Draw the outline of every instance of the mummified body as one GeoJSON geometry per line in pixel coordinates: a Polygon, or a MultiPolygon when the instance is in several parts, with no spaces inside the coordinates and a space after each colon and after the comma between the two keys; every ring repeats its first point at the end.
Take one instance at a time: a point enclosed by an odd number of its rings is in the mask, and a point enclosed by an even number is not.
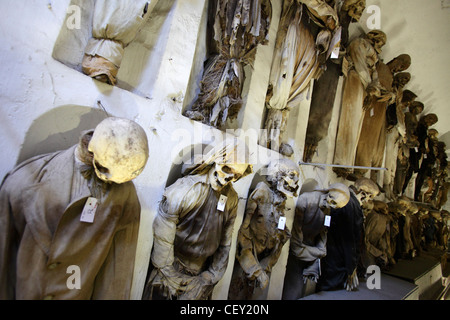
{"type": "MultiPolygon", "coordinates": [[[[367,96],[374,95],[380,92],[376,65],[378,61],[378,55],[386,42],[386,35],[380,31],[371,31],[368,34],[354,40],[349,44],[347,59],[349,63],[347,75],[344,84],[342,102],[336,140],[336,147],[334,157],[334,163],[341,165],[354,165],[356,151],[359,139],[365,111],[364,106],[364,102],[367,96]]],[[[350,170],[338,168],[332,169],[339,175],[344,175],[348,174],[350,170]]]]}
{"type": "MultiPolygon", "coordinates": [[[[355,159],[355,165],[369,167],[381,167],[383,162],[386,139],[386,110],[389,104],[395,102],[396,97],[393,86],[394,74],[405,70],[411,65],[411,59],[409,55],[401,55],[385,65],[382,61],[378,62],[376,67],[379,81],[379,92],[370,96],[367,102],[365,102],[367,110],[364,115],[363,122],[357,148],[355,159]]],[[[359,175],[364,175],[367,170],[355,170],[359,175]]],[[[371,171],[372,178],[375,182],[377,171],[371,171]]]]}
{"type": "Polygon", "coordinates": [[[36,300],[45,299],[67,300],[104,299],[121,300],[130,298],[132,280],[139,225],[140,205],[132,180],[143,170],[148,158],[148,142],[144,130],[128,119],[108,118],[98,125],[96,129],[83,133],[79,144],[66,150],[34,157],[19,165],[5,177],[0,189],[0,281],[0,299],[36,300]],[[70,290],[67,285],[67,268],[75,265],[81,269],[80,290],[70,290]],[[97,200],[94,222],[80,220],[85,209],[93,197],[97,200]]]}
{"type": "Polygon", "coordinates": [[[245,78],[244,66],[253,63],[256,50],[258,45],[267,43],[271,17],[271,2],[267,0],[214,0],[210,2],[209,21],[209,28],[214,33],[209,37],[210,45],[210,55],[202,78],[199,95],[191,109],[186,111],[185,115],[194,120],[201,121],[214,127],[221,128],[225,125],[228,119],[232,119],[236,117],[242,105],[241,93],[245,78]]]}
{"type": "Polygon", "coordinates": [[[266,100],[267,115],[264,127],[268,135],[261,137],[260,144],[277,151],[281,148],[283,154],[290,156],[290,152],[284,152],[281,145],[284,141],[283,135],[286,129],[287,118],[291,109],[298,106],[304,98],[303,94],[310,85],[311,80],[319,77],[322,72],[321,67],[329,57],[329,45],[334,33],[338,26],[338,18],[335,10],[323,0],[315,0],[295,1],[284,1],[282,16],[278,33],[266,100]]]}
{"type": "Polygon", "coordinates": [[[297,201],[296,209],[286,273],[283,289],[283,300],[295,300],[301,298],[304,294],[304,284],[307,278],[317,282],[320,275],[320,261],[326,254],[327,229],[325,225],[325,216],[331,208],[342,208],[348,203],[350,196],[349,190],[345,185],[339,184],[335,184],[324,190],[317,190],[301,194],[297,201]]]}
{"type": "Polygon", "coordinates": [[[88,75],[100,81],[115,85],[116,83],[116,78],[123,59],[124,50],[135,38],[149,14],[149,2],[144,0],[96,0],[93,23],[92,37],[87,45],[85,49],[85,55],[82,64],[83,72],[88,75]]]}
{"type": "Polygon", "coordinates": [[[297,197],[299,177],[299,167],[293,162],[286,159],[271,162],[268,168],[267,182],[260,182],[248,199],[244,221],[239,231],[236,258],[232,281],[230,287],[229,299],[246,300],[252,299],[255,289],[259,288],[263,289],[267,287],[272,268],[278,260],[284,245],[291,235],[287,227],[279,225],[281,219],[285,218],[285,206],[287,198],[297,197]]]}
{"type": "Polygon", "coordinates": [[[342,73],[342,55],[345,51],[348,45],[349,34],[348,30],[350,23],[359,21],[366,5],[366,0],[345,0],[339,12],[339,21],[342,28],[340,46],[340,57],[334,59],[331,57],[326,63],[326,70],[314,83],[314,88],[311,99],[311,103],[308,124],[305,141],[305,148],[303,158],[303,162],[311,162],[319,142],[327,136],[328,130],[332,115],[333,108],[336,96],[339,79],[342,73]]]}
{"type": "Polygon", "coordinates": [[[233,182],[252,172],[252,167],[244,162],[236,163],[234,157],[243,150],[239,148],[238,140],[233,140],[213,148],[200,163],[194,162],[194,167],[185,169],[184,176],[166,189],[153,225],[154,233],[154,244],[151,258],[152,266],[144,295],[144,299],[175,299],[192,300],[207,299],[218,281],[222,278],[227,266],[232,234],[238,202],[238,196],[232,186],[233,182]],[[220,200],[225,196],[225,201],[220,200]]]}

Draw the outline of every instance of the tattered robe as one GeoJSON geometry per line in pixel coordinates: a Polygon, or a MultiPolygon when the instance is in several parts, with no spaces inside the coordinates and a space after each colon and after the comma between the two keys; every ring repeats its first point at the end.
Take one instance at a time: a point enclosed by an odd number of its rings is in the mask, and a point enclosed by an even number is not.
{"type": "Polygon", "coordinates": [[[92,77],[103,75],[107,76],[111,84],[115,84],[115,80],[122,61],[125,48],[133,41],[145,21],[149,1],[145,0],[96,0],[93,21],[92,37],[86,46],[85,51],[85,56],[83,60],[83,72],[92,77]]]}
{"type": "Polygon", "coordinates": [[[323,258],[322,273],[319,283],[321,290],[343,289],[349,276],[351,276],[356,268],[361,257],[361,248],[363,240],[364,230],[364,218],[361,206],[353,191],[351,191],[349,203],[343,208],[331,210],[331,223],[327,235],[327,255],[323,258]]]}
{"type": "Polygon", "coordinates": [[[206,299],[225,272],[227,265],[238,201],[237,194],[230,184],[224,187],[220,193],[212,189],[208,181],[208,174],[200,175],[186,176],[178,180],[166,189],[153,224],[154,234],[154,242],[151,260],[153,267],[147,286],[145,296],[151,297],[155,287],[160,292],[164,292],[165,298],[194,299],[206,299]],[[211,280],[206,287],[201,289],[203,293],[198,297],[191,296],[182,283],[206,272],[211,280]],[[218,211],[217,206],[221,194],[228,197],[224,212],[218,211]],[[169,269],[175,273],[168,273],[169,269]]]}
{"type": "Polygon", "coordinates": [[[354,166],[355,157],[360,134],[365,112],[363,108],[364,100],[367,94],[366,89],[377,80],[376,64],[378,61],[378,55],[368,40],[361,38],[357,38],[351,42],[348,48],[349,53],[347,58],[351,67],[345,80],[344,84],[342,102],[336,140],[336,145],[334,157],[334,164],[354,166]]]}
{"type": "MultiPolygon", "coordinates": [[[[372,103],[368,107],[368,109],[365,113],[356,152],[355,163],[356,166],[372,167],[381,167],[383,163],[386,138],[386,111],[388,104],[383,95],[379,97],[373,97],[372,103]]],[[[381,61],[378,61],[376,68],[381,87],[391,93],[393,90],[392,86],[393,80],[393,75],[388,66],[381,61]]],[[[355,170],[364,175],[367,170],[355,170]]]]}
{"type": "Polygon", "coordinates": [[[308,15],[303,10],[302,4],[293,2],[289,7],[285,4],[282,21],[277,37],[274,57],[272,62],[268,93],[266,100],[267,115],[264,128],[268,131],[269,137],[262,137],[260,143],[269,148],[277,150],[283,139],[283,135],[286,128],[287,118],[291,109],[298,106],[304,98],[303,93],[310,85],[311,80],[317,76],[319,72],[319,53],[316,47],[316,42],[309,27],[304,20],[307,19],[302,15],[308,15]]]}
{"type": "Polygon", "coordinates": [[[301,298],[303,289],[304,277],[310,277],[318,279],[320,275],[320,259],[326,255],[327,229],[324,225],[325,219],[325,214],[319,207],[321,196],[324,194],[320,191],[306,192],[298,197],[296,208],[292,234],[290,245],[290,249],[283,290],[283,300],[293,300],[301,298]]]}
{"type": "Polygon", "coordinates": [[[273,267],[277,262],[283,247],[292,234],[287,227],[283,230],[279,229],[276,224],[281,216],[285,216],[284,212],[285,198],[283,202],[276,202],[274,193],[266,183],[260,182],[256,187],[248,199],[245,217],[238,234],[236,257],[237,262],[234,267],[232,281],[230,287],[229,299],[233,300],[252,299],[255,280],[258,274],[264,271],[269,277],[273,267]],[[266,229],[258,230],[254,229],[263,224],[266,229]],[[269,217],[273,217],[273,220],[269,220],[269,217]]]}
{"type": "Polygon", "coordinates": [[[21,164],[8,174],[4,180],[0,190],[0,298],[33,300],[44,299],[78,300],[87,299],[129,299],[132,281],[140,215],[140,206],[133,183],[111,184],[100,194],[96,194],[99,203],[93,224],[80,222],[80,216],[88,198],[93,196],[90,188],[95,178],[85,179],[80,171],[81,166],[74,154],[76,146],[67,150],[35,157],[21,164]],[[67,271],[69,266],[79,266],[81,278],[79,290],[68,289],[67,282],[71,274],[67,271]]]}
{"type": "Polygon", "coordinates": [[[380,213],[374,210],[373,210],[366,216],[365,227],[365,240],[366,252],[368,260],[370,261],[369,264],[376,264],[384,267],[387,262],[388,257],[390,249],[390,230],[389,232],[391,217],[387,214],[380,213]]]}

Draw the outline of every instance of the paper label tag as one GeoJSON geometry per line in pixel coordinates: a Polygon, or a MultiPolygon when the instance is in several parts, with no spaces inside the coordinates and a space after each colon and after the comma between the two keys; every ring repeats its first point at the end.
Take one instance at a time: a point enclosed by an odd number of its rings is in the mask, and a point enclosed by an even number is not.
{"type": "Polygon", "coordinates": [[[326,227],[330,227],[331,223],[331,216],[327,215],[325,216],[325,220],[324,224],[326,227]]]}
{"type": "Polygon", "coordinates": [[[331,56],[331,59],[338,59],[339,57],[340,47],[342,32],[342,27],[339,27],[339,28],[335,33],[333,36],[332,40],[330,41],[329,50],[327,54],[327,56],[331,56]]]}
{"type": "Polygon", "coordinates": [[[278,224],[278,229],[283,230],[285,229],[286,223],[286,217],[280,217],[278,224]]]}
{"type": "Polygon", "coordinates": [[[414,148],[416,153],[419,151],[418,148],[419,147],[416,147],[414,148]]]}
{"type": "Polygon", "coordinates": [[[427,154],[424,154],[424,159],[427,159],[427,154]]]}
{"type": "Polygon", "coordinates": [[[95,198],[90,198],[89,197],[83,209],[80,220],[82,222],[93,223],[94,221],[95,215],[98,205],[98,200],[95,198]]]}
{"type": "Polygon", "coordinates": [[[221,211],[222,213],[225,209],[225,206],[228,198],[224,195],[221,195],[219,199],[218,205],[217,206],[217,210],[221,211]]]}
{"type": "Polygon", "coordinates": [[[370,117],[373,117],[374,115],[374,108],[371,108],[370,111],[370,117]]]}

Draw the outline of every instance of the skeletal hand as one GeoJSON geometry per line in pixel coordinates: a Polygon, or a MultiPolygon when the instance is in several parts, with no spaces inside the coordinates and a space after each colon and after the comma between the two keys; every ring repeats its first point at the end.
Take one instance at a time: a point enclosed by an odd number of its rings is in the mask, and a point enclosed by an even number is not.
{"type": "Polygon", "coordinates": [[[345,288],[347,291],[351,291],[356,290],[359,285],[359,282],[356,270],[356,267],[352,274],[348,276],[345,286],[345,288]]]}
{"type": "Polygon", "coordinates": [[[259,275],[257,276],[256,281],[256,285],[257,287],[262,289],[266,288],[269,283],[269,278],[266,272],[262,271],[261,271],[259,275]]]}

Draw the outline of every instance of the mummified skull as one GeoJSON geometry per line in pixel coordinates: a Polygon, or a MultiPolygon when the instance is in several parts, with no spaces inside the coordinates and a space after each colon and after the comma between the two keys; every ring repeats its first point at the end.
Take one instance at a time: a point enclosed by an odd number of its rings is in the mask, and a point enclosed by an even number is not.
{"type": "Polygon", "coordinates": [[[363,177],[364,178],[360,178],[355,182],[354,186],[356,190],[356,196],[361,206],[362,206],[366,205],[369,201],[373,200],[379,193],[379,189],[376,183],[370,179],[363,177]]]}
{"type": "Polygon", "coordinates": [[[275,185],[277,190],[282,193],[288,197],[297,197],[299,189],[299,169],[298,165],[294,162],[288,159],[278,159],[270,163],[268,167],[268,175],[267,180],[273,185],[275,185]]]}
{"type": "Polygon", "coordinates": [[[397,73],[394,77],[393,86],[397,88],[402,88],[411,81],[411,74],[407,72],[399,72],[401,73],[397,73]]]}
{"type": "Polygon", "coordinates": [[[404,71],[410,67],[411,63],[411,59],[410,55],[406,54],[402,54],[395,58],[387,64],[390,69],[393,73],[396,73],[404,71]]]}
{"type": "Polygon", "coordinates": [[[232,163],[224,164],[216,163],[215,166],[210,172],[210,180],[211,186],[214,190],[219,191],[228,184],[238,181],[244,174],[248,168],[248,164],[240,164],[232,163]]]}
{"type": "Polygon", "coordinates": [[[366,7],[366,1],[364,0],[345,0],[343,7],[343,10],[347,11],[349,16],[356,20],[357,21],[359,21],[366,7]]]}
{"type": "Polygon", "coordinates": [[[350,193],[348,188],[345,184],[337,183],[330,186],[326,191],[320,205],[321,208],[327,208],[338,209],[346,206],[349,201],[350,197],[350,193]]]}
{"type": "Polygon", "coordinates": [[[369,32],[366,36],[368,40],[372,45],[377,53],[380,54],[382,50],[380,49],[386,44],[387,40],[387,36],[383,31],[379,30],[374,30],[369,32]]]}
{"type": "Polygon", "coordinates": [[[96,128],[89,144],[88,149],[93,155],[93,164],[97,177],[106,182],[113,182],[119,184],[130,181],[138,176],[143,170],[147,162],[149,154],[148,143],[147,137],[145,132],[136,122],[121,118],[110,117],[101,122],[96,128]]]}

